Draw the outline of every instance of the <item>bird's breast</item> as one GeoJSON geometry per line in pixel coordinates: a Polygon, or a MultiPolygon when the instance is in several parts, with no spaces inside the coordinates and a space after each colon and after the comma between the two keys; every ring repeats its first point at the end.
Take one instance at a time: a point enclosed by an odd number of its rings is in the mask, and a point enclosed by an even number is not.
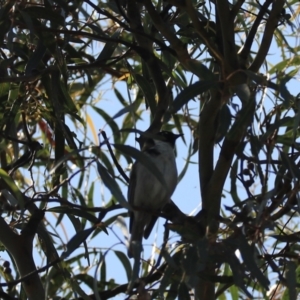
{"type": "Polygon", "coordinates": [[[158,209],[167,203],[174,191],[177,184],[177,171],[174,152],[172,151],[166,151],[164,152],[160,152],[160,154],[152,157],[149,154],[149,159],[156,167],[160,172],[164,179],[164,183],[160,182],[158,178],[145,166],[140,164],[138,168],[137,167],[136,186],[134,196],[134,205],[138,206],[149,207],[149,209],[158,209]]]}

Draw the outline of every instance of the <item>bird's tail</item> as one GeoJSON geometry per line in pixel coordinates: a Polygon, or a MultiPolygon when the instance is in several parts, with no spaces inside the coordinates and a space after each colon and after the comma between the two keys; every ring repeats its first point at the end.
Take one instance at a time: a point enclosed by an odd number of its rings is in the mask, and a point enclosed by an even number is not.
{"type": "Polygon", "coordinates": [[[141,253],[143,250],[142,242],[144,230],[144,226],[145,226],[144,222],[137,222],[137,220],[136,219],[132,225],[132,230],[130,240],[129,239],[128,256],[131,258],[139,258],[141,253]]]}

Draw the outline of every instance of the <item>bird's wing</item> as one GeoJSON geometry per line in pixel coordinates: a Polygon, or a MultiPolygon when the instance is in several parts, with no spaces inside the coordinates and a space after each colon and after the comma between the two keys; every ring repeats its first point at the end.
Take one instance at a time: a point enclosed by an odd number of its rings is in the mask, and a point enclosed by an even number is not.
{"type": "Polygon", "coordinates": [[[148,239],[149,236],[158,218],[158,216],[154,216],[154,214],[151,218],[150,222],[147,225],[144,231],[144,238],[147,239],[148,239]]]}

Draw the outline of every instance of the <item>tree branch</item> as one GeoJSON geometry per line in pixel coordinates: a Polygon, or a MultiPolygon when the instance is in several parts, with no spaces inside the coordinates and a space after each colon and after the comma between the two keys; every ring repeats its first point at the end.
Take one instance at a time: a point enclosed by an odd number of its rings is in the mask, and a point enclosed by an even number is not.
{"type": "Polygon", "coordinates": [[[246,61],[250,53],[255,36],[257,32],[259,26],[269,6],[273,1],[274,0],[266,0],[262,7],[261,8],[253,24],[244,44],[239,56],[243,61],[246,61]]]}
{"type": "MultiPolygon", "coordinates": [[[[18,235],[14,233],[4,220],[0,217],[0,240],[9,253],[11,254],[16,264],[21,277],[24,277],[30,273],[36,271],[36,267],[33,259],[32,252],[32,241],[33,237],[32,234],[26,235],[18,235]]],[[[24,288],[27,296],[29,300],[43,300],[45,296],[45,293],[39,277],[37,273],[34,273],[22,282],[24,288]]]]}
{"type": "Polygon", "coordinates": [[[214,148],[215,140],[216,122],[216,118],[220,109],[222,105],[222,94],[218,91],[211,91],[211,98],[207,101],[202,110],[200,115],[199,128],[199,146],[198,161],[199,159],[198,167],[200,182],[202,201],[202,208],[208,210],[210,205],[210,200],[207,196],[207,188],[208,184],[211,179],[213,173],[214,159],[214,148]]]}
{"type": "Polygon", "coordinates": [[[234,20],[243,4],[246,1],[244,0],[238,0],[232,7],[231,11],[230,12],[230,22],[234,22],[234,20]]]}
{"type": "Polygon", "coordinates": [[[252,64],[249,69],[250,71],[257,72],[263,63],[269,51],[271,44],[273,38],[274,32],[277,27],[283,7],[285,3],[285,0],[277,0],[274,2],[273,0],[273,6],[269,17],[267,21],[261,44],[257,54],[252,64]]]}
{"type": "Polygon", "coordinates": [[[191,0],[186,0],[186,11],[188,15],[189,15],[191,19],[195,29],[203,41],[211,55],[223,66],[225,65],[224,57],[213,43],[198,18],[198,13],[195,9],[191,0]]]}
{"type": "Polygon", "coordinates": [[[212,176],[209,182],[207,189],[206,197],[210,202],[208,209],[208,225],[213,227],[210,228],[210,233],[216,233],[216,228],[214,224],[216,219],[220,212],[221,198],[224,185],[228,172],[229,172],[236,149],[245,133],[246,128],[248,127],[252,120],[255,108],[256,102],[253,95],[245,105],[242,108],[237,119],[231,128],[224,141],[222,147],[221,152],[212,176]]]}
{"type": "Polygon", "coordinates": [[[222,33],[222,41],[223,51],[225,63],[225,72],[228,74],[235,70],[239,67],[236,51],[234,35],[234,22],[231,20],[230,15],[229,5],[228,1],[220,0],[216,0],[217,11],[220,22],[220,26],[222,33]]]}

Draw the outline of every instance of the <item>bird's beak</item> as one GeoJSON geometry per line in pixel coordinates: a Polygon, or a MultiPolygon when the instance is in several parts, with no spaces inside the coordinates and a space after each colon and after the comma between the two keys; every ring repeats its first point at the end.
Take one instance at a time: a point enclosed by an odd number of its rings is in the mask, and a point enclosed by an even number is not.
{"type": "Polygon", "coordinates": [[[184,136],[184,134],[174,134],[176,137],[177,140],[178,138],[184,136]]]}

